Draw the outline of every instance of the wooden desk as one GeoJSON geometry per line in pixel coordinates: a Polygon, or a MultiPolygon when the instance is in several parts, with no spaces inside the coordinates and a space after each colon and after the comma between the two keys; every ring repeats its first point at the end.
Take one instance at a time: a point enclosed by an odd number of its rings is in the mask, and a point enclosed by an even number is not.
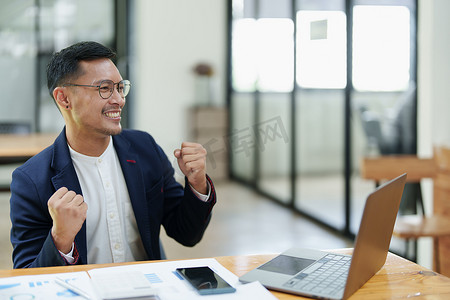
{"type": "Polygon", "coordinates": [[[12,163],[23,162],[33,156],[37,154],[44,149],[53,143],[57,136],[57,134],[37,134],[16,135],[12,134],[0,134],[0,164],[7,164],[12,163]]]}
{"type": "MultiPolygon", "coordinates": [[[[450,299],[450,278],[440,275],[409,261],[390,253],[384,267],[349,299],[385,299],[417,297],[421,299],[450,299]]],[[[277,254],[268,254],[264,255],[232,256],[220,257],[216,257],[217,261],[236,275],[240,276],[252,269],[273,258],[277,254]]],[[[103,264],[101,265],[87,265],[30,269],[0,270],[0,277],[7,277],[23,275],[50,274],[55,273],[85,271],[94,268],[116,266],[120,264],[103,264]]],[[[279,292],[272,292],[279,300],[298,299],[311,299],[279,292]]],[[[334,252],[346,253],[350,253],[351,249],[334,250],[334,252]]],[[[134,262],[133,264],[144,262],[134,262]]]]}

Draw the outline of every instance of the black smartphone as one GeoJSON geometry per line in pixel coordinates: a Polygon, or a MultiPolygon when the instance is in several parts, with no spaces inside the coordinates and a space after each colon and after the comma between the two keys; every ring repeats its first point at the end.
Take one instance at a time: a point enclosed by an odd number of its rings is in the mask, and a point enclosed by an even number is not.
{"type": "Polygon", "coordinates": [[[217,274],[213,270],[206,266],[200,267],[177,268],[176,271],[194,287],[200,295],[231,293],[235,292],[236,290],[217,274]]]}

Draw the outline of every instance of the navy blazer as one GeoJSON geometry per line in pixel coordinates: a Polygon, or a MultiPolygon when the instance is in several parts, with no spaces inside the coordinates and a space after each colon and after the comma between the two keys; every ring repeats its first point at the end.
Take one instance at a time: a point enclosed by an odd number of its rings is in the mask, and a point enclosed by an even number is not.
{"type": "MultiPolygon", "coordinates": [[[[121,134],[113,136],[113,143],[120,162],[141,237],[148,259],[161,259],[159,235],[162,224],[167,234],[185,246],[192,246],[200,241],[209,222],[212,208],[217,200],[214,187],[208,176],[211,187],[210,201],[204,202],[197,198],[187,183],[184,189],[174,178],[174,171],[167,157],[151,136],[144,132],[133,130],[123,130],[121,134]]],[[[82,191],[71,159],[64,128],[53,144],[15,170],[12,175],[10,209],[10,215],[12,223],[11,240],[13,247],[13,256],[14,268],[55,266],[67,264],[56,248],[50,233],[52,222],[47,203],[55,191],[62,187],[66,187],[80,195],[82,191]]],[[[86,221],[74,240],[79,254],[78,264],[87,264],[86,221]]]]}

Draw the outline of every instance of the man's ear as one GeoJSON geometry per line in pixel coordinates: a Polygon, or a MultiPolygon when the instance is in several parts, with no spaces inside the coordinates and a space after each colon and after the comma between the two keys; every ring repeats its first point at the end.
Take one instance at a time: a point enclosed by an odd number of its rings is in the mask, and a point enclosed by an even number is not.
{"type": "Polygon", "coordinates": [[[66,109],[70,108],[70,102],[65,92],[65,89],[62,87],[56,87],[53,91],[53,96],[60,109],[66,109]]]}

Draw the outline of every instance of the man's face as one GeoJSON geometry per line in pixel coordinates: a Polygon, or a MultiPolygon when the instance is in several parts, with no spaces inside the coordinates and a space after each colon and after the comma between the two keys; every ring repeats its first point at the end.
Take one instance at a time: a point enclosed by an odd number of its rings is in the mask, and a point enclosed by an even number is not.
{"type": "MultiPolygon", "coordinates": [[[[78,135],[83,136],[87,134],[89,136],[93,135],[106,136],[119,134],[122,130],[120,122],[122,109],[125,104],[125,99],[120,96],[116,88],[116,85],[111,96],[107,99],[101,98],[97,87],[69,87],[69,97],[71,105],[72,125],[74,130],[78,135]]],[[[81,76],[71,82],[72,84],[91,85],[99,85],[102,80],[110,80],[116,83],[122,80],[121,75],[111,60],[107,59],[99,59],[97,60],[80,62],[80,67],[83,71],[81,76]]]]}

